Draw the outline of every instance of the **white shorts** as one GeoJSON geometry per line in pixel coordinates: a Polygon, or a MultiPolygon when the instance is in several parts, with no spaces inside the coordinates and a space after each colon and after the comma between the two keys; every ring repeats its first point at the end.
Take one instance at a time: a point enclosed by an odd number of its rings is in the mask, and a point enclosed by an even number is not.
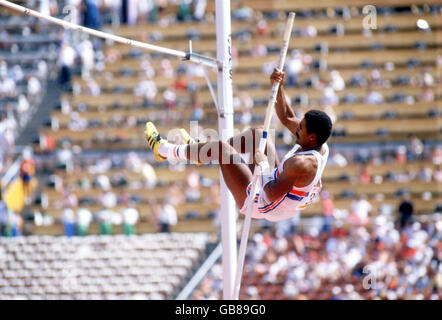
{"type": "MultiPolygon", "coordinates": [[[[252,218],[257,219],[265,219],[269,217],[267,216],[266,215],[265,208],[272,206],[274,203],[267,200],[265,196],[265,192],[263,191],[261,186],[259,185],[260,188],[259,191],[255,197],[254,204],[253,202],[252,218]]],[[[248,196],[245,200],[243,206],[240,210],[240,213],[246,215],[249,201],[252,184],[251,182],[247,187],[246,191],[248,196]]]]}
{"type": "MultiPolygon", "coordinates": [[[[254,205],[252,212],[252,218],[257,219],[265,219],[269,221],[274,222],[289,219],[295,215],[299,212],[297,206],[287,200],[285,195],[278,200],[271,202],[266,199],[265,193],[261,188],[259,192],[255,198],[253,205],[254,205]]],[[[250,193],[251,188],[252,184],[248,184],[247,191],[248,196],[245,201],[242,208],[240,209],[240,213],[246,215],[249,201],[250,193]]]]}

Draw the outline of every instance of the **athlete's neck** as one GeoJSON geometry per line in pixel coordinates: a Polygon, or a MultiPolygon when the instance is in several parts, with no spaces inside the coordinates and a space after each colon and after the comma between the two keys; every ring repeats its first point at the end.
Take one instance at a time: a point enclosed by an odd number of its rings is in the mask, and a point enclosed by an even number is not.
{"type": "Polygon", "coordinates": [[[307,151],[314,150],[320,152],[322,149],[322,145],[320,146],[315,146],[305,145],[307,146],[300,145],[300,149],[302,149],[299,151],[307,151]]]}

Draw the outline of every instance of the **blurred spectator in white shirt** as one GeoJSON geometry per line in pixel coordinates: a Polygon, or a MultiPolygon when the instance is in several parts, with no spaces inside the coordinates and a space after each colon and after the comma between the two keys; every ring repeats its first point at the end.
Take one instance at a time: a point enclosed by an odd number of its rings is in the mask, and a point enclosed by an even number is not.
{"type": "Polygon", "coordinates": [[[154,103],[156,95],[157,95],[158,91],[155,82],[153,81],[148,77],[144,76],[139,83],[135,86],[134,91],[134,95],[139,96],[143,98],[145,103],[152,104],[154,103]]]}
{"type": "Polygon", "coordinates": [[[376,105],[380,104],[384,102],[384,99],[382,95],[378,92],[372,90],[366,95],[365,100],[365,102],[372,105],[376,105]]]}
{"type": "Polygon", "coordinates": [[[163,232],[170,233],[171,231],[170,227],[176,225],[177,223],[177,213],[174,207],[167,201],[161,208],[158,214],[159,232],[163,232]]]}
{"type": "Polygon", "coordinates": [[[86,236],[88,232],[89,226],[92,220],[92,214],[89,209],[85,208],[80,208],[77,212],[77,232],[78,236],[86,236]]]}
{"type": "Polygon", "coordinates": [[[0,79],[0,97],[3,95],[11,98],[16,97],[17,94],[16,89],[16,84],[13,79],[6,76],[7,77],[1,78],[0,79]]]}
{"type": "Polygon", "coordinates": [[[110,235],[112,234],[113,226],[113,217],[114,213],[112,210],[108,209],[102,209],[104,210],[100,210],[97,214],[97,218],[96,218],[99,224],[100,235],[110,235]]]}
{"type": "MultiPolygon", "coordinates": [[[[160,63],[160,71],[161,75],[167,78],[174,78],[175,76],[174,69],[169,59],[162,59],[160,63]]],[[[196,65],[192,64],[188,67],[190,68],[190,66],[194,66],[196,65]]]]}
{"type": "Polygon", "coordinates": [[[99,96],[101,93],[101,89],[97,82],[94,79],[90,78],[86,81],[84,92],[86,95],[97,96],[99,96]]]}
{"type": "Polygon", "coordinates": [[[68,142],[63,142],[62,145],[62,149],[57,150],[56,155],[56,167],[59,169],[63,169],[67,171],[65,172],[71,172],[73,168],[73,155],[72,151],[68,142]]]}
{"type": "Polygon", "coordinates": [[[368,223],[369,218],[369,214],[372,210],[372,205],[367,201],[367,197],[364,195],[360,195],[358,200],[353,201],[350,208],[351,212],[351,214],[349,218],[351,224],[362,225],[364,225],[368,223]]]}
{"type": "Polygon", "coordinates": [[[193,15],[195,19],[199,21],[204,20],[205,16],[205,13],[207,4],[207,0],[193,0],[193,6],[194,10],[193,15]]]}
{"type": "Polygon", "coordinates": [[[80,44],[79,49],[82,65],[81,75],[83,80],[89,79],[91,77],[91,73],[94,69],[95,63],[95,54],[92,42],[89,40],[87,36],[86,36],[80,44]]]}
{"type": "Polygon", "coordinates": [[[20,94],[18,98],[17,108],[19,123],[20,121],[20,126],[24,126],[25,125],[28,118],[28,112],[30,108],[29,102],[24,94],[20,94]]]}
{"type": "Polygon", "coordinates": [[[153,78],[155,75],[155,70],[152,66],[150,60],[146,59],[142,61],[140,65],[142,71],[140,72],[140,76],[143,77],[147,77],[147,79],[153,79],[153,78]]]}
{"type": "Polygon", "coordinates": [[[58,62],[58,65],[60,68],[59,80],[61,85],[66,89],[71,85],[71,80],[72,68],[74,67],[75,61],[77,55],[74,49],[70,45],[66,40],[62,44],[58,62]]]}
{"type": "Polygon", "coordinates": [[[422,166],[418,173],[418,179],[421,181],[427,182],[431,182],[433,174],[431,167],[427,166],[422,166]]]}
{"type": "Polygon", "coordinates": [[[321,104],[325,105],[329,105],[333,106],[338,104],[339,102],[339,98],[332,87],[328,86],[326,88],[325,86],[322,93],[323,93],[321,104]]]}
{"type": "Polygon", "coordinates": [[[340,75],[339,71],[335,70],[334,70],[330,72],[331,80],[332,81],[328,84],[336,91],[341,91],[345,89],[345,82],[341,75],[340,75]]]}
{"type": "Polygon", "coordinates": [[[28,78],[27,89],[28,97],[32,104],[36,102],[37,97],[40,95],[42,87],[41,86],[40,82],[36,77],[32,76],[28,78]]]}
{"type": "Polygon", "coordinates": [[[422,159],[424,152],[424,145],[422,141],[415,135],[413,135],[410,137],[409,148],[409,155],[411,159],[409,160],[422,159]]]}
{"type": "Polygon", "coordinates": [[[114,208],[117,204],[117,197],[114,192],[110,191],[107,191],[99,195],[98,201],[100,205],[106,208],[114,208]]]}
{"type": "Polygon", "coordinates": [[[123,230],[125,235],[132,235],[136,234],[136,230],[135,226],[138,221],[139,217],[139,213],[138,211],[132,203],[129,207],[125,208],[122,211],[123,223],[123,230]]]}
{"type": "Polygon", "coordinates": [[[317,36],[317,30],[315,26],[313,24],[309,23],[306,27],[301,30],[301,34],[304,38],[305,37],[313,38],[317,36]]]}
{"type": "Polygon", "coordinates": [[[198,171],[193,169],[191,169],[188,173],[186,177],[186,192],[185,190],[186,197],[186,201],[193,202],[199,200],[201,195],[200,190],[200,175],[198,171]]]}
{"type": "Polygon", "coordinates": [[[62,223],[64,227],[65,235],[65,236],[70,237],[75,236],[75,227],[76,219],[75,212],[70,208],[67,207],[63,209],[62,214],[62,223]]]}
{"type": "Polygon", "coordinates": [[[302,54],[297,50],[292,50],[291,55],[287,58],[286,67],[287,78],[286,81],[286,86],[294,86],[298,85],[299,74],[301,73],[304,67],[302,54]]]}

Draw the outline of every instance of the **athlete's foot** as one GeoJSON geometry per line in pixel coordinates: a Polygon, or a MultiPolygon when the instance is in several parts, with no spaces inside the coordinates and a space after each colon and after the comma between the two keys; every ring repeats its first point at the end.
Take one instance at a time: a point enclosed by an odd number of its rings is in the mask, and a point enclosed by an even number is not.
{"type": "MultiPolygon", "coordinates": [[[[191,137],[187,131],[183,128],[182,127],[179,131],[182,142],[189,145],[192,144],[197,143],[197,141],[191,137]]],[[[194,163],[198,166],[203,165],[201,164],[203,163],[199,162],[194,163]]]]}
{"type": "Polygon", "coordinates": [[[161,162],[167,159],[167,158],[160,155],[158,149],[160,145],[167,142],[167,140],[163,139],[158,132],[155,126],[152,122],[147,122],[145,128],[145,138],[149,146],[152,150],[156,161],[161,162]]]}

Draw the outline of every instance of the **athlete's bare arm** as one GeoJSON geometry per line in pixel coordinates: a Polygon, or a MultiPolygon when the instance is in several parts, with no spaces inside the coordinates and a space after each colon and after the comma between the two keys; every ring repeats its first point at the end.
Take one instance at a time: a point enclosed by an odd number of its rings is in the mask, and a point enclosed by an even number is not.
{"type": "Polygon", "coordinates": [[[297,155],[285,161],[283,171],[277,179],[270,182],[265,185],[264,192],[266,193],[268,200],[272,202],[278,200],[293,188],[294,186],[299,187],[304,187],[310,184],[315,177],[318,165],[316,157],[313,155],[297,155]]]}
{"type": "Polygon", "coordinates": [[[292,108],[287,103],[283,85],[285,77],[285,73],[281,71],[277,68],[275,68],[271,76],[271,83],[273,84],[274,81],[279,81],[280,83],[275,106],[276,113],[282,124],[286,127],[295,135],[301,120],[297,118],[292,108]]]}

